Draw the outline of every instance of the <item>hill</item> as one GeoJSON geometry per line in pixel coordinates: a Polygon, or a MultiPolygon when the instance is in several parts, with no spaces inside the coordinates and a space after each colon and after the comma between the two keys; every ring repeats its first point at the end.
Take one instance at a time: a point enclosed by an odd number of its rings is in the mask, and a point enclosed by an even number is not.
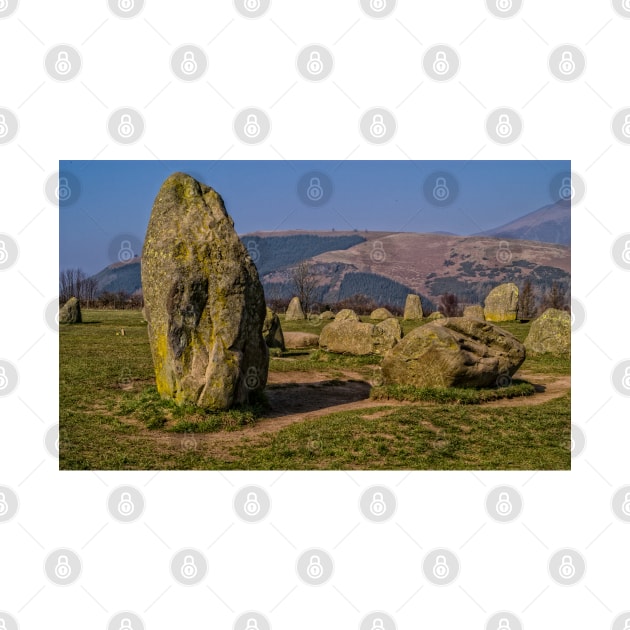
{"type": "MultiPolygon", "coordinates": [[[[421,295],[426,306],[431,307],[444,292],[454,292],[464,302],[474,303],[482,301],[490,289],[503,282],[514,282],[519,285],[529,277],[540,293],[556,281],[568,289],[570,285],[570,248],[565,245],[514,239],[507,237],[477,236],[463,237],[454,235],[384,232],[316,232],[286,231],[269,233],[257,232],[240,236],[257,266],[268,299],[287,298],[294,294],[291,277],[294,267],[305,259],[311,266],[311,273],[318,279],[315,301],[331,303],[361,293],[378,302],[401,306],[407,294],[413,292],[421,295]]],[[[140,269],[139,258],[126,263],[117,263],[96,274],[99,291],[123,290],[132,293],[140,289],[140,269]]]]}
{"type": "Polygon", "coordinates": [[[493,236],[497,238],[522,239],[549,243],[569,245],[571,241],[570,204],[565,202],[558,202],[543,207],[508,223],[478,234],[485,236],[493,236]]]}

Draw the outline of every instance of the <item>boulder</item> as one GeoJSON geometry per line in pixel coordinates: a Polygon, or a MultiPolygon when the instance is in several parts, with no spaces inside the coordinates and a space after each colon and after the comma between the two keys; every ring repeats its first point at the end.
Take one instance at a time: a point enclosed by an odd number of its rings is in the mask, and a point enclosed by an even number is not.
{"type": "Polygon", "coordinates": [[[190,403],[209,409],[226,409],[249,401],[253,395],[264,388],[267,378],[269,355],[262,331],[266,310],[263,290],[254,263],[234,229],[233,221],[226,211],[223,200],[215,190],[182,173],[175,173],[165,180],[156,197],[149,222],[142,254],[141,272],[149,339],[155,371],[158,393],[181,404],[190,403]]]}
{"type": "Polygon", "coordinates": [[[420,296],[413,294],[409,294],[406,299],[403,320],[419,320],[423,318],[423,313],[420,296]]]}
{"type": "Polygon", "coordinates": [[[433,321],[441,319],[444,319],[445,317],[441,312],[437,311],[431,313],[427,318],[428,321],[433,321]]]}
{"type": "Polygon", "coordinates": [[[448,318],[415,328],[386,354],[382,363],[382,373],[385,384],[402,384],[420,387],[479,387],[494,386],[500,376],[512,376],[525,359],[525,348],[514,336],[495,325],[475,319],[459,318],[448,318]]]}
{"type": "Polygon", "coordinates": [[[285,346],[290,349],[314,347],[318,346],[319,340],[318,334],[298,332],[286,332],[284,335],[285,346]]]}
{"type": "Polygon", "coordinates": [[[285,316],[285,321],[293,321],[304,320],[305,316],[299,299],[296,295],[291,300],[287,308],[285,316]]]}
{"type": "Polygon", "coordinates": [[[370,319],[381,321],[393,317],[393,315],[390,311],[385,308],[376,308],[370,315],[370,319]]]}
{"type": "Polygon", "coordinates": [[[466,307],[463,312],[463,316],[468,318],[484,320],[485,319],[484,314],[484,308],[480,305],[472,305],[466,307]]]}
{"type": "Polygon", "coordinates": [[[285,342],[279,317],[271,308],[267,307],[265,319],[263,324],[262,333],[268,348],[278,348],[283,351],[285,350],[285,342]]]}
{"type": "Polygon", "coordinates": [[[513,321],[516,320],[517,314],[519,290],[517,286],[513,283],[506,283],[498,286],[491,290],[485,300],[484,315],[486,321],[497,322],[513,321]]]}
{"type": "Polygon", "coordinates": [[[319,315],[319,319],[322,320],[333,320],[335,319],[335,315],[332,311],[328,310],[329,311],[324,311],[319,315]]]}
{"type": "Polygon", "coordinates": [[[548,309],[531,324],[530,330],[524,344],[528,352],[539,353],[569,354],[571,350],[571,317],[569,312],[556,309],[548,309]]]}
{"type": "Polygon", "coordinates": [[[377,324],[365,323],[349,320],[335,321],[328,324],[322,329],[319,340],[319,344],[322,349],[335,353],[359,355],[367,355],[374,354],[381,355],[394,346],[402,337],[402,331],[400,324],[396,318],[389,318],[377,324]]]}
{"type": "Polygon", "coordinates": [[[82,323],[82,318],[80,304],[79,300],[75,297],[71,297],[59,310],[58,315],[58,320],[60,324],[69,324],[82,323]]]}
{"type": "Polygon", "coordinates": [[[335,321],[347,321],[345,320],[351,321],[360,322],[360,318],[353,310],[349,309],[343,309],[339,311],[335,317],[335,321]]]}

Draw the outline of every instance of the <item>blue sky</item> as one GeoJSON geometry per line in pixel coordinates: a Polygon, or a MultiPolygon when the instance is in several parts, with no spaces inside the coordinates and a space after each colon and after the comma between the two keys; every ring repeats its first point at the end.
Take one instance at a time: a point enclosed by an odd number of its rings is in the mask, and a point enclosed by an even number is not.
{"type": "Polygon", "coordinates": [[[177,170],[186,172],[216,189],[222,196],[240,234],[261,230],[373,230],[423,232],[444,231],[468,235],[508,222],[552,202],[551,184],[560,173],[570,173],[570,161],[408,161],[223,161],[60,161],[60,178],[65,176],[73,190],[70,201],[60,206],[60,268],[79,267],[91,275],[115,261],[122,244],[136,253],[140,251],[154,199],[164,179],[177,170]],[[303,193],[316,175],[325,197],[311,202],[303,193]],[[432,194],[437,184],[446,184],[448,195],[443,202],[432,194]]]}

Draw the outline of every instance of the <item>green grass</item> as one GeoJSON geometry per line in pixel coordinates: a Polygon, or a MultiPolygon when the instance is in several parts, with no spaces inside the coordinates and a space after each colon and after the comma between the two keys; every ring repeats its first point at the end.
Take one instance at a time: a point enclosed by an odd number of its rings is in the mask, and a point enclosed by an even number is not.
{"type": "Polygon", "coordinates": [[[387,400],[392,399],[413,402],[429,402],[443,404],[449,403],[461,405],[474,405],[495,400],[506,399],[531,395],[535,393],[535,389],[532,384],[525,382],[513,382],[510,386],[483,389],[471,388],[462,388],[416,387],[408,385],[385,385],[373,387],[370,393],[370,398],[374,400],[387,400]]]}
{"type": "MultiPolygon", "coordinates": [[[[252,408],[211,413],[161,399],[156,391],[145,323],[138,311],[83,311],[85,324],[60,326],[60,469],[505,469],[568,469],[570,465],[570,396],[533,406],[491,408],[469,403],[460,392],[422,394],[433,404],[386,407],[378,399],[370,409],[339,413],[295,423],[274,432],[240,433],[245,428],[264,421],[264,401],[252,408]]],[[[318,350],[294,350],[270,361],[270,371],[317,371],[326,374],[331,387],[339,384],[344,371],[355,371],[367,378],[377,370],[382,358],[334,355],[318,350]]],[[[569,374],[570,359],[543,355],[528,358],[522,367],[538,373],[569,374]]],[[[285,329],[318,332],[309,322],[289,322],[285,329]]],[[[526,335],[529,324],[511,323],[508,328],[521,339],[526,335]]]]}

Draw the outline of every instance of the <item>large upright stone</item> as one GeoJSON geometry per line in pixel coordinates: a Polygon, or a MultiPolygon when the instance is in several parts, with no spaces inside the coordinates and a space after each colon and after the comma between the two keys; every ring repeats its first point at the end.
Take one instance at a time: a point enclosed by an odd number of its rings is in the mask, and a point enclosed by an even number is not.
{"type": "Polygon", "coordinates": [[[299,299],[296,295],[291,300],[287,308],[285,316],[285,321],[293,321],[304,320],[305,316],[299,299]]]}
{"type": "Polygon", "coordinates": [[[513,321],[516,320],[517,314],[519,290],[517,286],[513,283],[506,283],[498,286],[491,290],[485,300],[484,315],[486,321],[497,322],[513,321]]]}
{"type": "Polygon", "coordinates": [[[284,352],[286,350],[285,345],[285,341],[279,317],[271,308],[266,307],[266,314],[263,326],[262,333],[266,343],[269,348],[278,348],[284,352]]]}
{"type": "Polygon", "coordinates": [[[166,179],[156,197],[148,227],[142,255],[142,285],[158,393],[179,403],[193,403],[206,408],[224,409],[247,402],[252,394],[262,389],[266,385],[269,357],[262,330],[266,310],[263,291],[256,268],[234,229],[233,221],[227,213],[222,199],[216,191],[183,173],[175,173],[166,179]]]}
{"type": "Polygon", "coordinates": [[[409,294],[406,299],[403,320],[419,320],[423,318],[423,312],[421,304],[421,300],[419,296],[414,294],[409,294]]]}
{"type": "Polygon", "coordinates": [[[82,323],[82,318],[80,304],[79,300],[75,297],[71,297],[59,310],[58,317],[59,324],[69,324],[82,323]]]}
{"type": "Polygon", "coordinates": [[[497,385],[500,376],[512,376],[525,360],[525,348],[514,336],[493,324],[474,319],[460,317],[442,319],[426,325],[417,327],[408,334],[385,355],[382,364],[382,374],[386,384],[402,384],[420,387],[480,387],[497,385]]]}
{"type": "Polygon", "coordinates": [[[569,312],[556,309],[548,309],[531,324],[530,330],[528,335],[524,342],[526,349],[534,353],[544,353],[569,354],[571,349],[571,317],[569,312]]]}

